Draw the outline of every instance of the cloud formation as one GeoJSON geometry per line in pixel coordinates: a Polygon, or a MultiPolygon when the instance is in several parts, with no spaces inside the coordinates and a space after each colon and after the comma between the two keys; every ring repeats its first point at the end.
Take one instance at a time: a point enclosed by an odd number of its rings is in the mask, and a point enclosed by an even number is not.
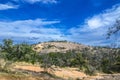
{"type": "MultiPolygon", "coordinates": [[[[60,24],[62,23],[58,20],[48,21],[49,20],[39,19],[39,18],[34,20],[32,19],[23,20],[9,21],[0,21],[0,40],[6,38],[11,38],[18,42],[25,41],[33,43],[36,42],[42,41],[57,40],[66,40],[73,41],[89,45],[106,45],[114,41],[112,40],[106,40],[106,36],[105,36],[108,29],[108,27],[109,27],[113,26],[117,18],[120,17],[120,4],[114,6],[110,9],[108,9],[104,11],[99,14],[96,14],[91,17],[85,19],[85,20],[82,25],[76,26],[69,29],[65,28],[62,27],[62,30],[59,26],[63,25],[66,26],[64,24],[60,24]]],[[[48,3],[56,3],[56,0],[13,0],[17,2],[20,1],[22,1],[26,3],[26,2],[32,4],[40,2],[43,3],[47,4],[48,3]]],[[[0,10],[14,9],[19,7],[13,5],[7,4],[0,4],[0,10]]]]}
{"type": "Polygon", "coordinates": [[[18,7],[18,5],[6,4],[0,4],[0,10],[4,10],[13,9],[17,9],[18,7]]]}
{"type": "Polygon", "coordinates": [[[112,9],[105,10],[103,13],[93,16],[93,17],[86,20],[87,25],[92,29],[98,28],[101,27],[110,26],[114,24],[116,20],[116,18],[117,20],[119,16],[120,18],[120,5],[115,5],[117,6],[113,6],[112,9]]]}
{"type": "Polygon", "coordinates": [[[23,41],[29,41],[27,42],[31,41],[33,44],[35,40],[36,42],[41,41],[51,40],[55,39],[53,40],[57,39],[59,40],[62,33],[61,32],[59,29],[55,28],[46,27],[46,26],[50,25],[48,26],[60,23],[60,21],[49,21],[40,19],[36,19],[34,20],[24,20],[12,21],[8,22],[10,21],[5,22],[1,21],[0,22],[1,25],[0,26],[1,31],[0,34],[1,38],[0,39],[8,38],[12,38],[14,40],[22,42],[23,41]]]}
{"type": "Polygon", "coordinates": [[[75,27],[71,28],[68,32],[70,32],[70,35],[67,36],[69,40],[75,41],[86,44],[91,45],[107,45],[111,42],[113,42],[113,40],[106,40],[106,34],[108,30],[109,27],[113,26],[115,22],[120,16],[120,5],[116,5],[114,6],[110,9],[108,9],[99,14],[97,14],[89,18],[85,19],[85,21],[83,25],[79,25],[79,27],[75,27]]]}

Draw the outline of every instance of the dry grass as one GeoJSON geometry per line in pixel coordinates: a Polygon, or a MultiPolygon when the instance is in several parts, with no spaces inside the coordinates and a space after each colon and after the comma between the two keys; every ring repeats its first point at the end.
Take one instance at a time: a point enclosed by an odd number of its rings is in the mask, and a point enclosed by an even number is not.
{"type": "Polygon", "coordinates": [[[0,75],[0,80],[64,80],[62,79],[67,80],[110,80],[111,77],[111,80],[120,80],[120,74],[115,75],[115,74],[111,75],[105,74],[107,75],[100,74],[96,76],[89,76],[87,75],[83,72],[78,71],[78,69],[76,68],[58,68],[60,67],[54,68],[53,74],[52,72],[52,75],[48,73],[45,73],[43,68],[39,67],[39,65],[34,65],[27,63],[22,62],[21,64],[21,62],[19,63],[12,64],[15,66],[12,69],[16,72],[18,73],[5,73],[1,72],[0,75]],[[27,72],[29,73],[24,73],[27,72]]]}
{"type": "MultiPolygon", "coordinates": [[[[76,79],[85,80],[94,80],[98,79],[98,80],[103,78],[101,75],[101,74],[97,76],[89,76],[87,75],[83,72],[78,71],[78,69],[76,68],[70,68],[66,67],[68,68],[55,68],[52,74],[53,74],[58,77],[61,77],[62,79],[69,80],[78,80],[76,79]]],[[[38,73],[43,73],[44,75],[43,71],[44,73],[44,69],[36,65],[32,66],[34,65],[28,65],[24,66],[22,65],[18,65],[14,68],[23,70],[32,71],[38,73]]],[[[51,80],[49,79],[45,79],[45,78],[42,80],[51,80]]],[[[54,80],[53,78],[52,80],[54,80]]],[[[57,80],[56,78],[55,80],[57,80]]]]}
{"type": "Polygon", "coordinates": [[[4,73],[0,73],[0,80],[45,80],[43,78],[32,76],[28,75],[30,76],[26,75],[14,74],[4,73]]]}
{"type": "MultiPolygon", "coordinates": [[[[53,75],[66,79],[72,78],[70,79],[83,78],[88,76],[85,74],[85,73],[77,71],[77,68],[57,68],[50,74],[55,74],[53,75]]],[[[31,65],[33,66],[29,65],[24,66],[22,65],[16,65],[15,68],[16,69],[27,71],[32,71],[33,72],[40,73],[44,71],[44,69],[40,67],[35,65],[36,66],[31,65]]]]}
{"type": "Polygon", "coordinates": [[[0,74],[0,80],[57,80],[60,78],[57,79],[57,77],[55,77],[47,73],[43,73],[43,69],[36,65],[28,64],[30,63],[21,62],[20,63],[16,63],[10,64],[14,67],[9,67],[10,71],[9,72],[7,71],[1,71],[0,74]]]}

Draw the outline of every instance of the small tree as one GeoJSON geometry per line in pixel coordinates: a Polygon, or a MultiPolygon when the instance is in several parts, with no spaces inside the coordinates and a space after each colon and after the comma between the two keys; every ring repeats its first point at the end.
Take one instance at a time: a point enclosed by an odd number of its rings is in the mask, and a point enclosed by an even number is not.
{"type": "Polygon", "coordinates": [[[5,52],[10,53],[12,52],[13,46],[13,41],[10,39],[4,39],[3,42],[2,50],[5,52]]]}
{"type": "Polygon", "coordinates": [[[109,29],[107,33],[107,38],[108,38],[112,37],[110,36],[113,35],[119,32],[120,30],[120,19],[116,20],[115,24],[111,27],[109,29]]]}

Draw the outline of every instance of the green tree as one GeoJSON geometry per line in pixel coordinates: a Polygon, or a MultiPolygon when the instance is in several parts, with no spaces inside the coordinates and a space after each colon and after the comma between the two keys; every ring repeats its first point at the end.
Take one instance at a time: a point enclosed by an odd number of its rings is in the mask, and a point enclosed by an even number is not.
{"type": "Polygon", "coordinates": [[[14,44],[13,46],[13,41],[10,39],[5,39],[4,41],[3,39],[3,44],[1,50],[2,48],[2,52],[4,52],[4,55],[5,59],[13,61],[24,61],[29,62],[34,64],[35,63],[37,59],[36,58],[37,54],[32,48],[32,46],[26,43],[14,44]]]}
{"type": "Polygon", "coordinates": [[[13,46],[13,41],[10,39],[4,39],[3,42],[2,50],[5,52],[10,53],[12,52],[13,46]]]}

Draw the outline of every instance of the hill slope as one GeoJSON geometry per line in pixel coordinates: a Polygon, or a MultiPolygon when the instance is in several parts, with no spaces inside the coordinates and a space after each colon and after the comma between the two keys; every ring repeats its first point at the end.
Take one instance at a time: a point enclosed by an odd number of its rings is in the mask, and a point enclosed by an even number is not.
{"type": "Polygon", "coordinates": [[[74,51],[72,50],[76,51],[80,51],[86,48],[91,48],[88,46],[76,43],[70,42],[64,41],[66,42],[60,41],[55,41],[53,42],[45,42],[33,45],[34,46],[33,49],[38,52],[43,53],[57,52],[67,53],[65,52],[70,51],[74,51]]]}

